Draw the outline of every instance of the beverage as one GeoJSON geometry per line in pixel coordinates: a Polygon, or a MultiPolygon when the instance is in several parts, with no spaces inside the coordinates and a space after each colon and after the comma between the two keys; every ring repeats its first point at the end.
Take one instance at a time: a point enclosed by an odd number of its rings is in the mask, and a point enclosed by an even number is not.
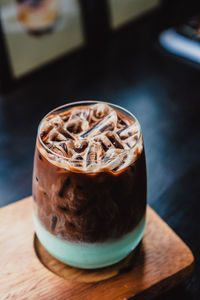
{"type": "Polygon", "coordinates": [[[71,265],[84,268],[96,268],[112,264],[122,259],[134,249],[140,241],[144,232],[146,203],[146,169],[142,135],[139,123],[135,117],[128,112],[117,106],[101,102],[86,101],[69,104],[61,107],[49,113],[42,121],[39,127],[35,155],[33,180],[34,218],[36,234],[43,245],[51,254],[60,260],[71,265]]]}

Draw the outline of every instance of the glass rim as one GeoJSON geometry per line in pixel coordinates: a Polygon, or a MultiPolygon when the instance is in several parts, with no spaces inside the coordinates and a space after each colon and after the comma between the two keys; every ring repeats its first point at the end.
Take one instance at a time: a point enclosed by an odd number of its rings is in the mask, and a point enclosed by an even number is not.
{"type": "MultiPolygon", "coordinates": [[[[63,160],[67,162],[71,162],[76,163],[74,162],[80,163],[80,160],[78,159],[69,158],[58,154],[47,147],[45,143],[42,141],[40,133],[41,133],[41,126],[43,122],[47,117],[55,112],[71,106],[72,107],[84,105],[101,104],[101,103],[106,104],[111,107],[123,111],[134,119],[135,119],[139,127],[139,134],[137,139],[130,149],[117,149],[119,150],[123,150],[118,155],[112,158],[108,159],[108,161],[112,161],[116,159],[117,157],[125,154],[130,152],[130,151],[134,149],[140,140],[142,133],[141,126],[138,120],[135,115],[128,110],[120,106],[106,101],[94,100],[81,100],[79,101],[71,102],[57,107],[53,109],[45,115],[44,116],[39,123],[37,133],[37,137],[41,145],[46,151],[48,153],[52,154],[53,156],[63,160]]],[[[86,161],[98,163],[96,162],[101,161],[102,161],[102,157],[100,160],[88,160],[86,161]]]]}

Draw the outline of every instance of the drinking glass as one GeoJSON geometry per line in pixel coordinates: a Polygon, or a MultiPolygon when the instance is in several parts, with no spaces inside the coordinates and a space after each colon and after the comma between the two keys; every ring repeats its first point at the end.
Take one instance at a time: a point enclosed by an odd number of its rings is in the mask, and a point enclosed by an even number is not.
{"type": "MultiPolygon", "coordinates": [[[[72,103],[56,108],[44,117],[39,126],[36,143],[34,163],[33,180],[34,218],[35,231],[38,238],[47,251],[60,261],[75,267],[92,269],[108,266],[121,260],[129,254],[140,242],[144,233],[146,206],[146,167],[142,133],[138,120],[130,112],[119,106],[109,103],[103,103],[130,120],[137,122],[139,130],[137,139],[130,149],[124,149],[121,154],[108,158],[104,157],[97,160],[94,153],[87,162],[87,170],[79,168],[81,161],[77,152],[77,159],[63,157],[59,151],[55,152],[43,142],[46,132],[41,130],[44,122],[53,116],[60,115],[65,119],[65,113],[76,108],[86,109],[103,102],[93,101],[82,101],[72,103]],[[100,168],[103,159],[107,159],[106,163],[112,164],[112,169],[100,168]],[[122,154],[127,160],[124,168],[119,168],[122,161],[122,154]]],[[[70,134],[62,131],[70,145],[70,134]]],[[[122,136],[122,144],[127,140],[122,136]]],[[[68,151],[76,149],[72,147],[68,151]]]]}

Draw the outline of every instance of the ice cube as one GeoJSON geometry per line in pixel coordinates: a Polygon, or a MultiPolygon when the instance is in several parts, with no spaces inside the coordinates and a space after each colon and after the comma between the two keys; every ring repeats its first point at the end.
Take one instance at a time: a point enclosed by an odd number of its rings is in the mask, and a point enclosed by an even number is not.
{"type": "Polygon", "coordinates": [[[65,111],[59,114],[59,115],[65,123],[66,122],[69,120],[70,116],[70,111],[65,111]]]}
{"type": "Polygon", "coordinates": [[[126,139],[131,136],[136,135],[134,134],[138,133],[138,126],[136,124],[132,124],[132,125],[127,128],[126,128],[123,130],[121,130],[117,132],[119,136],[122,140],[126,139]]]}
{"type": "Polygon", "coordinates": [[[106,152],[111,146],[112,148],[112,143],[110,141],[107,137],[108,136],[106,136],[102,134],[103,135],[101,135],[94,140],[98,142],[99,142],[104,152],[106,152]]]}
{"type": "MultiPolygon", "coordinates": [[[[72,157],[74,153],[74,149],[73,151],[74,145],[74,141],[70,139],[66,139],[68,140],[66,141],[65,142],[67,149],[67,153],[68,151],[67,156],[68,157],[72,157]]],[[[64,149],[66,152],[65,148],[64,149]]]]}
{"type": "Polygon", "coordinates": [[[95,143],[94,144],[90,144],[84,160],[85,162],[85,170],[88,172],[94,172],[99,170],[101,159],[101,155],[102,149],[100,145],[101,144],[95,143]]]}
{"type": "Polygon", "coordinates": [[[87,131],[89,127],[89,123],[87,119],[89,115],[89,109],[83,109],[81,110],[77,110],[73,112],[68,121],[67,121],[65,126],[67,130],[71,132],[71,133],[78,134],[83,131],[87,131]]]}
{"type": "Polygon", "coordinates": [[[93,106],[93,116],[98,119],[101,119],[107,115],[111,109],[108,105],[103,103],[100,103],[93,106]]]}
{"type": "Polygon", "coordinates": [[[49,133],[48,141],[54,141],[56,137],[59,133],[57,130],[57,128],[53,128],[49,133]]]}
{"type": "Polygon", "coordinates": [[[126,140],[126,146],[127,144],[129,148],[132,148],[136,143],[138,139],[138,134],[136,133],[135,135],[131,136],[127,139],[126,140]]]}
{"type": "Polygon", "coordinates": [[[111,113],[107,115],[104,119],[98,122],[91,128],[88,131],[81,135],[81,138],[92,137],[98,135],[96,134],[100,134],[102,129],[106,127],[105,126],[111,125],[115,126],[117,121],[117,115],[115,111],[112,111],[111,113]]]}
{"type": "Polygon", "coordinates": [[[111,122],[102,127],[100,130],[101,133],[109,131],[113,131],[115,127],[114,121],[113,123],[111,120],[111,122]]]}
{"type": "Polygon", "coordinates": [[[81,116],[80,116],[82,120],[84,120],[89,121],[90,113],[91,113],[91,109],[87,108],[85,108],[81,110],[81,116]]]}
{"type": "Polygon", "coordinates": [[[115,172],[116,172],[122,169],[123,168],[124,168],[126,160],[127,160],[128,155],[125,153],[123,156],[122,154],[120,159],[119,162],[116,167],[111,170],[115,172]]]}
{"type": "Polygon", "coordinates": [[[82,169],[83,167],[83,159],[81,155],[77,155],[75,156],[74,157],[73,164],[75,168],[77,168],[82,169]]]}
{"type": "Polygon", "coordinates": [[[135,156],[133,152],[133,150],[127,151],[126,151],[119,149],[112,149],[108,150],[102,161],[104,169],[112,170],[114,172],[118,172],[123,169],[129,166],[133,161],[135,156]]]}
{"type": "Polygon", "coordinates": [[[90,116],[91,109],[87,108],[83,108],[79,109],[74,109],[71,114],[69,120],[70,121],[77,119],[88,120],[89,118],[89,114],[90,116]]]}
{"type": "Polygon", "coordinates": [[[114,146],[116,148],[120,149],[124,149],[123,144],[118,136],[114,133],[109,132],[107,135],[108,138],[114,146]]]}
{"type": "Polygon", "coordinates": [[[53,125],[51,124],[49,124],[49,122],[45,120],[44,120],[41,128],[41,132],[40,135],[43,142],[46,142],[48,140],[50,131],[53,129],[53,125]]]}
{"type": "Polygon", "coordinates": [[[73,110],[72,108],[71,114],[69,120],[70,121],[75,119],[79,119],[79,118],[81,114],[81,110],[79,109],[74,108],[73,110]]]}
{"type": "Polygon", "coordinates": [[[62,129],[61,132],[62,135],[65,136],[66,140],[67,139],[75,140],[74,136],[71,134],[66,130],[62,129]]]}
{"type": "Polygon", "coordinates": [[[73,148],[75,152],[80,153],[84,152],[85,150],[88,146],[88,142],[86,141],[79,141],[75,142],[75,143],[73,148]]]}
{"type": "Polygon", "coordinates": [[[58,115],[54,116],[56,115],[49,115],[51,116],[47,117],[46,121],[55,128],[57,128],[59,130],[60,128],[64,128],[64,122],[60,116],[58,115]]]}
{"type": "Polygon", "coordinates": [[[128,126],[128,124],[127,120],[125,120],[121,117],[118,115],[117,124],[117,128],[124,129],[128,126]]]}
{"type": "Polygon", "coordinates": [[[77,134],[81,132],[81,123],[79,119],[71,121],[69,121],[67,122],[66,129],[71,133],[77,134]]]}
{"type": "Polygon", "coordinates": [[[118,172],[122,170],[123,169],[124,169],[131,165],[135,159],[135,155],[133,154],[133,150],[131,150],[127,152],[123,155],[122,154],[122,159],[120,164],[115,168],[113,170],[114,172],[118,172]]]}
{"type": "MultiPolygon", "coordinates": [[[[62,134],[58,132],[56,132],[58,133],[54,135],[51,137],[50,135],[49,139],[52,141],[65,141],[67,139],[66,136],[65,136],[62,134]]],[[[51,132],[52,134],[53,129],[51,132]]]]}
{"type": "Polygon", "coordinates": [[[60,151],[62,152],[62,156],[69,158],[71,158],[72,157],[74,152],[73,153],[74,142],[71,140],[67,140],[63,142],[56,142],[50,143],[47,145],[49,149],[51,149],[53,151],[58,153],[59,155],[58,150],[60,151]],[[57,151],[56,148],[58,149],[57,151]]]}
{"type": "Polygon", "coordinates": [[[95,147],[96,149],[95,145],[90,145],[86,156],[86,164],[87,166],[92,163],[96,163],[97,159],[97,152],[94,150],[96,150],[95,147]]]}
{"type": "Polygon", "coordinates": [[[102,167],[106,169],[111,170],[115,169],[118,165],[120,165],[122,158],[122,154],[124,151],[120,149],[114,149],[112,148],[107,151],[105,155],[102,159],[102,167]]]}
{"type": "Polygon", "coordinates": [[[64,150],[60,145],[52,145],[52,147],[50,149],[57,154],[61,156],[65,156],[64,157],[66,156],[66,152],[64,150]]]}
{"type": "Polygon", "coordinates": [[[63,149],[68,157],[69,154],[69,151],[67,145],[67,143],[61,143],[60,145],[63,149]]]}

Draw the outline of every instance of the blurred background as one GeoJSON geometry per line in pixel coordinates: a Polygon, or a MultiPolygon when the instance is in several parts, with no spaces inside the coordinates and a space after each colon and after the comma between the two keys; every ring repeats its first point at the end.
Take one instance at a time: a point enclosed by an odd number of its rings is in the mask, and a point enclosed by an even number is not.
{"type": "MultiPolygon", "coordinates": [[[[200,244],[197,240],[197,230],[200,230],[199,217],[199,205],[200,127],[199,119],[200,108],[200,9],[197,1],[176,0],[172,1],[161,0],[12,0],[0,0],[0,121],[0,207],[31,195],[32,174],[34,150],[38,124],[43,116],[55,107],[73,101],[86,99],[108,101],[122,106],[136,115],[142,126],[145,144],[148,176],[148,202],[159,214],[189,245],[199,261],[199,250],[200,244]]],[[[199,280],[200,270],[197,268],[193,277],[181,286],[166,294],[161,299],[170,299],[176,296],[182,299],[200,299],[200,292],[199,280]]]]}

